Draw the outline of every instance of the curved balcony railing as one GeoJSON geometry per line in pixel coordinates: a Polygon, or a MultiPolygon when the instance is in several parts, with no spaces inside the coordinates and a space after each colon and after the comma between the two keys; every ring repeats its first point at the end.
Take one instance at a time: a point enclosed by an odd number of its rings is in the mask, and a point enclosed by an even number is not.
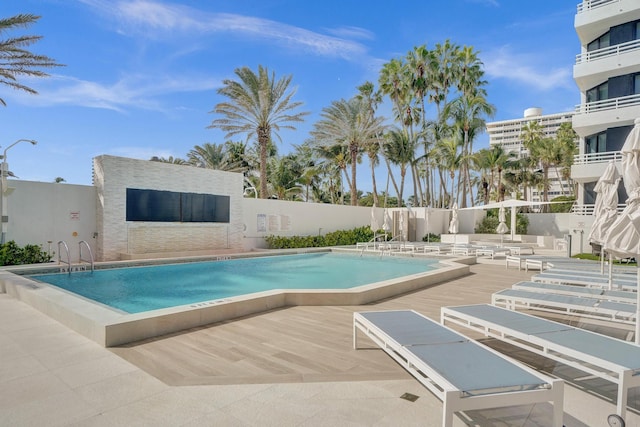
{"type": "Polygon", "coordinates": [[[609,110],[613,110],[640,105],[640,94],[635,94],[633,95],[609,99],[598,101],[577,105],[575,110],[576,114],[585,114],[609,110]]]}
{"type": "Polygon", "coordinates": [[[599,163],[603,163],[611,161],[620,162],[622,159],[622,153],[619,151],[613,151],[609,152],[592,153],[575,155],[573,164],[576,165],[599,163]]]}
{"type": "Polygon", "coordinates": [[[611,3],[619,2],[621,0],[586,0],[577,5],[577,13],[581,13],[604,6],[611,3]]]}
{"type": "Polygon", "coordinates": [[[640,50],[640,39],[639,39],[599,49],[576,55],[576,65],[590,62],[610,57],[614,57],[637,50],[640,50]]]}

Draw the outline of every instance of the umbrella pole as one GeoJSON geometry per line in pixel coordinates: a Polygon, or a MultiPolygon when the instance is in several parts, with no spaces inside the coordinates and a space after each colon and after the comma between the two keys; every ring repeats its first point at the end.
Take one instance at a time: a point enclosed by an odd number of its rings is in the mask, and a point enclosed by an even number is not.
{"type": "Polygon", "coordinates": [[[612,255],[613,254],[609,253],[609,267],[608,278],[609,290],[612,290],[613,286],[612,269],[613,260],[612,259],[612,255]]]}
{"type": "Polygon", "coordinates": [[[601,270],[601,274],[604,274],[604,252],[603,245],[602,245],[600,250],[600,254],[601,270]]]}

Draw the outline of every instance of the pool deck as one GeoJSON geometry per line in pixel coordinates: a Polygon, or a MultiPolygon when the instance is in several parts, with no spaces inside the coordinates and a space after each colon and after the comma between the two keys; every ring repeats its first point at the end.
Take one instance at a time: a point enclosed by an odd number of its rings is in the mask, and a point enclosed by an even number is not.
{"type": "MultiPolygon", "coordinates": [[[[441,306],[490,302],[490,294],[536,273],[504,268],[504,258],[471,266],[471,274],[442,284],[365,306],[301,306],[281,309],[128,345],[106,349],[6,294],[0,294],[0,426],[111,426],[115,425],[194,426],[440,426],[442,403],[373,344],[370,349],[352,350],[352,315],[354,311],[397,309],[413,309],[438,320],[441,306]],[[417,396],[415,403],[402,397],[405,393],[417,396]]],[[[609,383],[588,378],[570,369],[494,342],[487,342],[548,373],[568,380],[565,387],[564,422],[567,427],[606,425],[606,416],[615,412],[615,388],[609,383]]],[[[548,423],[550,408],[548,404],[494,410],[474,411],[471,415],[479,426],[542,426],[548,423]]],[[[636,389],[629,394],[633,407],[627,413],[627,426],[640,426],[640,398],[636,389]]],[[[604,324],[592,326],[622,336],[626,332],[610,329],[604,324]]],[[[457,417],[454,426],[468,425],[457,417]]]]}

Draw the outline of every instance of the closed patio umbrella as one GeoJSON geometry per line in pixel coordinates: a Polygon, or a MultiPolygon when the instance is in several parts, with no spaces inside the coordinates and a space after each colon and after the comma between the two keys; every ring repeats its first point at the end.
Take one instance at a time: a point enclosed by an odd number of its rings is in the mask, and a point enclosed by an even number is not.
{"type": "MultiPolygon", "coordinates": [[[[614,255],[621,257],[635,257],[637,262],[640,258],[640,118],[636,118],[634,125],[622,148],[622,170],[623,182],[629,196],[626,202],[626,207],[609,229],[609,233],[605,241],[604,249],[614,255]]],[[[640,292],[636,292],[637,296],[635,340],[636,344],[640,344],[640,292]]],[[[637,271],[638,279],[637,283],[640,289],[640,266],[637,271]]]]}
{"type": "Polygon", "coordinates": [[[501,245],[503,242],[503,235],[509,231],[509,227],[506,224],[506,213],[505,209],[503,205],[501,205],[499,209],[499,216],[498,214],[499,224],[497,228],[495,231],[501,235],[501,245]]]}
{"type": "MultiPolygon", "coordinates": [[[[596,199],[593,214],[595,218],[588,237],[590,242],[603,246],[607,235],[610,228],[617,218],[618,193],[617,192],[621,176],[616,167],[613,161],[608,164],[604,173],[599,179],[594,189],[596,193],[596,199]]],[[[602,260],[601,272],[603,272],[604,266],[604,250],[601,249],[601,262],[602,260]]],[[[609,271],[612,272],[611,259],[611,254],[610,257],[609,271]]],[[[612,280],[610,280],[610,288],[612,285],[612,280]]]]}
{"type": "Polygon", "coordinates": [[[370,226],[373,232],[375,233],[380,229],[375,213],[375,207],[372,207],[371,210],[371,219],[370,226]]]}
{"type": "Polygon", "coordinates": [[[455,242],[455,236],[459,231],[458,209],[458,207],[457,203],[454,203],[452,210],[452,214],[450,222],[448,231],[450,232],[448,233],[454,234],[454,244],[455,242]]]}

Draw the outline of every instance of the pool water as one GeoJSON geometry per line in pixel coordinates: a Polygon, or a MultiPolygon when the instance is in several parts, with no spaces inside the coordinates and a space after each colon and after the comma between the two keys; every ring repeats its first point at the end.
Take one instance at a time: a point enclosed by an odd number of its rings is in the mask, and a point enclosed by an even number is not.
{"type": "Polygon", "coordinates": [[[391,257],[361,256],[330,253],[274,256],[266,257],[122,268],[84,272],[63,273],[29,276],[33,279],[50,284],[128,313],[134,313],[231,297],[276,289],[345,289],[438,269],[438,260],[391,257]]]}

